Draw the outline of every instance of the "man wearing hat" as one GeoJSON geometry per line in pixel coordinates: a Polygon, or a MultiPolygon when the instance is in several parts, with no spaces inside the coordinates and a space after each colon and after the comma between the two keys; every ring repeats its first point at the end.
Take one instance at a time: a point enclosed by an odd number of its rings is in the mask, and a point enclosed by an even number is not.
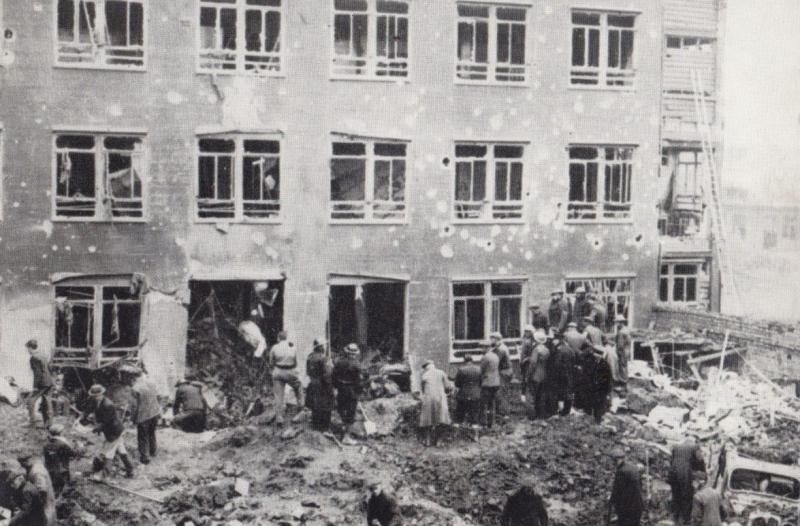
{"type": "Polygon", "coordinates": [[[525,383],[527,380],[527,368],[537,342],[534,341],[534,334],[537,330],[533,325],[529,324],[524,328],[520,346],[520,366],[523,384],[523,395],[529,391],[525,383]]]}
{"type": "Polygon", "coordinates": [[[327,431],[330,425],[334,394],[333,383],[333,364],[326,351],[326,341],[322,338],[316,338],[313,343],[313,349],[306,361],[306,373],[310,379],[306,391],[306,404],[311,413],[311,427],[318,431],[327,431]]]}
{"type": "Polygon", "coordinates": [[[578,353],[562,338],[557,337],[552,340],[552,348],[549,363],[548,375],[550,387],[549,393],[552,398],[554,411],[559,411],[560,416],[566,416],[570,414],[574,398],[575,370],[578,360],[578,353]],[[560,403],[561,409],[557,410],[560,403]]]}
{"type": "Polygon", "coordinates": [[[510,386],[513,374],[513,370],[510,358],[509,350],[503,341],[503,335],[499,332],[495,331],[490,334],[490,340],[491,350],[498,356],[500,377],[501,381],[499,390],[497,394],[497,413],[507,419],[510,412],[510,386]]]}
{"type": "Polygon", "coordinates": [[[208,406],[203,393],[204,385],[200,382],[194,381],[192,376],[188,375],[176,385],[176,391],[172,408],[173,416],[173,424],[183,431],[193,433],[201,433],[205,431],[207,423],[207,416],[208,406]]]}
{"type": "Polygon", "coordinates": [[[563,335],[570,317],[570,313],[569,302],[563,296],[563,292],[559,289],[554,289],[551,293],[551,298],[547,313],[549,326],[556,335],[563,335]]]}
{"type": "Polygon", "coordinates": [[[30,365],[33,377],[33,391],[29,396],[27,400],[27,405],[29,416],[31,426],[35,425],[36,418],[35,413],[36,403],[41,397],[41,406],[40,410],[44,421],[44,426],[46,430],[49,426],[52,413],[52,403],[49,396],[54,384],[49,365],[49,359],[48,355],[38,348],[38,344],[35,339],[31,339],[25,345],[30,357],[30,365]]]}
{"type": "Polygon", "coordinates": [[[531,314],[530,315],[531,320],[531,324],[535,329],[540,330],[548,331],[549,327],[548,317],[541,311],[540,305],[535,304],[530,307],[531,314]]]}
{"type": "Polygon", "coordinates": [[[672,451],[671,462],[669,474],[669,482],[672,492],[672,505],[673,519],[675,524],[685,525],[690,523],[694,496],[694,477],[696,472],[705,472],[706,468],[702,450],[693,437],[688,437],[684,442],[674,445],[672,451]]]}
{"type": "Polygon", "coordinates": [[[354,423],[358,405],[358,398],[361,392],[361,365],[359,361],[360,350],[355,342],[347,345],[343,353],[336,361],[334,365],[332,379],[337,392],[337,410],[345,426],[349,427],[354,423]]]}
{"type": "Polygon", "coordinates": [[[606,330],[607,310],[602,301],[599,300],[597,295],[593,293],[587,294],[587,299],[590,311],[589,314],[593,318],[595,325],[602,330],[606,330]]]}
{"type": "Polygon", "coordinates": [[[451,423],[447,396],[447,392],[451,391],[453,387],[445,372],[435,366],[434,361],[426,360],[422,366],[421,384],[422,404],[420,409],[419,426],[425,435],[425,442],[427,446],[436,446],[438,442],[439,428],[443,425],[447,425],[451,423]]]}
{"type": "Polygon", "coordinates": [[[475,426],[479,424],[480,420],[481,370],[479,365],[475,363],[471,354],[463,355],[464,363],[458,370],[455,377],[456,397],[456,404],[455,419],[458,424],[465,423],[475,426]]]}
{"type": "Polygon", "coordinates": [[[21,508],[19,512],[10,519],[9,526],[56,526],[56,512],[55,497],[50,477],[40,458],[31,453],[22,453],[17,460],[26,471],[25,482],[22,488],[21,508]]]}
{"type": "Polygon", "coordinates": [[[123,464],[128,478],[133,477],[133,465],[128,455],[123,438],[124,428],[113,402],[105,396],[106,390],[102,385],[96,384],[89,389],[89,395],[93,398],[95,403],[94,416],[96,425],[94,431],[104,435],[105,441],[98,456],[93,459],[93,472],[101,476],[109,474],[111,465],[118,454],[123,464]]]}
{"type": "Polygon", "coordinates": [[[501,384],[499,356],[487,345],[486,350],[480,362],[481,374],[481,410],[485,419],[485,424],[488,428],[492,428],[494,423],[497,403],[497,395],[501,384]]]}
{"type": "Polygon", "coordinates": [[[600,354],[604,354],[604,346],[607,342],[605,335],[595,324],[594,316],[588,315],[584,317],[584,333],[589,346],[600,354]]]}
{"type": "Polygon", "coordinates": [[[575,289],[575,296],[572,311],[573,320],[578,324],[578,329],[583,331],[584,317],[591,314],[591,307],[586,296],[586,289],[582,286],[580,286],[575,289]]]}
{"type": "Polygon", "coordinates": [[[141,464],[149,464],[151,456],[155,456],[157,452],[156,431],[161,414],[161,406],[159,402],[156,387],[142,369],[133,367],[131,373],[135,379],[132,386],[132,392],[134,403],[132,418],[137,427],[137,445],[141,464]]]}
{"type": "Polygon", "coordinates": [[[285,412],[285,389],[288,384],[293,389],[299,408],[304,407],[304,396],[302,386],[296,370],[298,362],[297,352],[287,339],[286,331],[281,331],[278,335],[278,342],[269,351],[269,364],[272,371],[273,391],[275,397],[277,409],[277,415],[276,422],[282,424],[285,412]]]}
{"type": "Polygon", "coordinates": [[[548,374],[547,367],[550,354],[550,350],[547,346],[547,334],[542,330],[537,330],[534,334],[534,340],[536,345],[531,356],[527,369],[527,374],[525,381],[531,401],[534,415],[535,418],[547,418],[547,413],[548,399],[546,385],[547,387],[548,374]]]}
{"type": "Polygon", "coordinates": [[[618,375],[622,383],[621,387],[624,389],[627,384],[628,376],[628,371],[627,364],[628,354],[631,350],[632,339],[629,327],[628,329],[626,318],[621,314],[617,314],[614,321],[615,325],[614,343],[617,353],[619,371],[618,375]]]}
{"type": "Polygon", "coordinates": [[[77,456],[75,450],[71,444],[63,435],[64,427],[60,424],[52,424],[48,430],[48,440],[43,448],[44,465],[51,478],[54,492],[56,497],[60,496],[64,488],[70,481],[70,460],[77,456]]]}
{"type": "Polygon", "coordinates": [[[626,453],[618,446],[612,450],[611,457],[617,462],[617,466],[612,487],[606,524],[611,524],[611,515],[615,511],[617,515],[617,526],[639,526],[641,522],[641,517],[644,510],[644,500],[642,495],[641,472],[637,465],[626,459],[626,453]]]}

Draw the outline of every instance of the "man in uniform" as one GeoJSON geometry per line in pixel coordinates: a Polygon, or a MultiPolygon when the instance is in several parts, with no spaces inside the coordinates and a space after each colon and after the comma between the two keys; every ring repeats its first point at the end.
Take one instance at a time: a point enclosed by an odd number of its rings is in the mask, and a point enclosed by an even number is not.
{"type": "Polygon", "coordinates": [[[30,357],[30,365],[33,376],[33,391],[29,396],[27,400],[27,405],[31,427],[34,426],[36,421],[35,410],[37,400],[41,398],[41,406],[40,411],[42,415],[45,429],[49,428],[51,422],[52,410],[52,403],[49,396],[54,384],[49,365],[49,356],[43,351],[38,349],[38,344],[35,339],[31,339],[25,345],[30,357]]]}
{"type": "Polygon", "coordinates": [[[586,289],[582,286],[576,287],[574,301],[572,309],[572,318],[578,325],[579,330],[583,330],[584,317],[590,314],[590,306],[586,294],[586,289]]]}
{"type": "Polygon", "coordinates": [[[177,384],[175,398],[172,409],[174,417],[173,421],[174,425],[186,432],[199,433],[205,431],[206,427],[208,405],[203,395],[203,384],[197,381],[193,381],[191,376],[187,376],[183,381],[177,384]]]}
{"type": "Polygon", "coordinates": [[[306,394],[306,403],[311,412],[311,427],[318,431],[328,431],[330,425],[334,394],[333,381],[333,364],[326,352],[326,341],[322,338],[316,338],[313,343],[313,351],[308,357],[306,363],[306,373],[309,378],[306,394]]]}
{"type": "Polygon", "coordinates": [[[547,340],[546,332],[538,329],[534,334],[534,338],[536,345],[530,359],[527,371],[527,376],[525,381],[531,401],[534,416],[539,419],[547,417],[548,397],[547,389],[548,371],[548,363],[550,351],[546,344],[547,340]]]}
{"type": "Polygon", "coordinates": [[[508,418],[510,411],[510,386],[513,375],[513,370],[510,358],[509,350],[503,341],[503,335],[499,332],[495,331],[490,334],[491,350],[497,355],[499,360],[500,386],[497,395],[497,413],[504,418],[508,418]]]}
{"type": "Polygon", "coordinates": [[[617,314],[614,321],[615,325],[614,343],[617,351],[618,365],[618,376],[623,385],[619,387],[626,388],[628,377],[627,360],[631,347],[632,339],[630,330],[627,326],[627,322],[625,318],[622,314],[617,314]]]}
{"type": "Polygon", "coordinates": [[[499,358],[497,354],[488,345],[480,363],[481,373],[481,409],[485,419],[485,425],[489,428],[493,427],[495,419],[497,400],[497,394],[501,384],[499,358]]]}
{"type": "Polygon", "coordinates": [[[466,423],[474,426],[480,423],[481,369],[473,360],[473,356],[465,353],[463,365],[458,370],[456,374],[454,383],[457,390],[456,395],[456,403],[455,420],[457,424],[466,423]]]}
{"type": "Polygon", "coordinates": [[[612,457],[617,461],[617,466],[609,502],[609,510],[606,524],[611,524],[611,512],[616,510],[618,526],[640,526],[642,514],[644,510],[644,500],[642,494],[641,472],[636,464],[626,459],[625,452],[620,448],[615,448],[611,453],[612,457]]]}
{"type": "Polygon", "coordinates": [[[355,343],[351,343],[345,349],[343,355],[336,360],[333,370],[333,384],[337,391],[337,410],[343,422],[348,428],[354,423],[358,405],[358,399],[362,389],[361,380],[361,365],[358,358],[361,351],[355,343]]]}
{"type": "Polygon", "coordinates": [[[285,331],[281,331],[278,335],[278,342],[269,351],[269,366],[272,371],[273,391],[275,396],[277,411],[276,421],[282,425],[285,414],[285,388],[287,384],[293,389],[299,408],[304,407],[304,397],[301,383],[296,370],[298,362],[297,352],[287,340],[287,335],[285,331]]]}
{"type": "Polygon", "coordinates": [[[156,387],[141,368],[132,368],[131,373],[135,378],[132,388],[132,393],[135,404],[131,418],[137,427],[137,443],[141,464],[149,464],[151,456],[155,456],[157,452],[156,431],[161,414],[161,408],[158,398],[156,387]]]}
{"type": "Polygon", "coordinates": [[[563,335],[570,317],[570,310],[568,301],[563,298],[563,292],[559,289],[554,289],[551,294],[551,300],[548,309],[548,324],[554,335],[563,335]]]}
{"type": "Polygon", "coordinates": [[[686,525],[690,523],[694,496],[693,473],[697,471],[705,472],[705,462],[700,448],[693,438],[690,437],[683,442],[673,446],[671,464],[669,474],[669,481],[672,491],[673,511],[673,518],[676,525],[686,525]]]}

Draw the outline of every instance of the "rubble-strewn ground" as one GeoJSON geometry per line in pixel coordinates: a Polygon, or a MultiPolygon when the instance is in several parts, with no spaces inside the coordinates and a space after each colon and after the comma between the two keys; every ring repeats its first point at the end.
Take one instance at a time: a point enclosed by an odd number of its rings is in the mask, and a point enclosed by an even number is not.
{"type": "MultiPolygon", "coordinates": [[[[794,402],[782,401],[769,387],[726,372],[720,385],[703,385],[696,391],[676,389],[660,378],[638,378],[631,381],[627,404],[615,401],[616,414],[608,414],[600,426],[581,413],[531,423],[518,403],[512,418],[490,431],[482,431],[477,441],[468,429],[450,429],[436,448],[422,448],[414,430],[415,401],[408,395],[365,402],[366,411],[377,424],[382,436],[358,440],[356,445],[338,446],[332,439],[308,429],[304,421],[277,428],[271,408],[241,425],[193,435],[166,428],[158,429],[159,455],[149,466],[139,466],[133,480],[125,479],[120,472],[111,482],[140,496],[92,481],[80,474],[59,505],[66,525],[106,524],[180,524],[189,520],[195,524],[338,525],[364,524],[361,505],[369,483],[379,481],[396,489],[407,525],[496,525],[506,497],[523,483],[534,483],[547,503],[553,526],[595,526],[605,514],[615,465],[608,452],[619,446],[643,467],[645,492],[650,497],[645,525],[654,525],[668,516],[669,489],[666,483],[669,439],[679,440],[687,430],[700,436],[706,458],[713,462],[724,440],[733,441],[740,449],[783,460],[782,455],[800,445],[794,402]],[[766,409],[775,407],[773,422],[766,409]]],[[[20,449],[42,446],[43,430],[29,428],[25,409],[1,404],[0,460],[13,458],[20,449]]],[[[78,427],[67,433],[86,453],[72,465],[75,472],[86,473],[90,468],[90,458],[100,437],[78,427]]],[[[126,431],[128,449],[135,453],[135,431],[126,431]]]]}

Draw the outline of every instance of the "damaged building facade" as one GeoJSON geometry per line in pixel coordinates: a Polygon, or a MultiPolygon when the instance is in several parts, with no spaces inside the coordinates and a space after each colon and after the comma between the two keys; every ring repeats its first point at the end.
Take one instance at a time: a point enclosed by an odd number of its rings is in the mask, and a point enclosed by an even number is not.
{"type": "Polygon", "coordinates": [[[673,220],[659,233],[667,157],[681,162],[696,149],[684,135],[683,111],[673,110],[667,54],[702,55],[714,31],[666,33],[677,9],[693,20],[698,5],[716,18],[715,2],[593,0],[589,2],[547,1],[327,0],[313,7],[288,0],[42,0],[27,2],[4,0],[0,108],[2,164],[0,367],[25,383],[28,373],[24,342],[34,336],[63,364],[101,367],[123,357],[140,357],[165,390],[184,374],[187,335],[195,318],[255,319],[269,341],[283,328],[303,352],[322,334],[337,348],[351,341],[394,355],[433,359],[442,367],[473,351],[496,329],[515,344],[534,304],[545,305],[555,287],[572,296],[580,285],[597,292],[609,309],[645,326],[669,266],[668,289],[675,290],[684,265],[706,266],[707,252],[669,250],[664,242],[673,220]]]}

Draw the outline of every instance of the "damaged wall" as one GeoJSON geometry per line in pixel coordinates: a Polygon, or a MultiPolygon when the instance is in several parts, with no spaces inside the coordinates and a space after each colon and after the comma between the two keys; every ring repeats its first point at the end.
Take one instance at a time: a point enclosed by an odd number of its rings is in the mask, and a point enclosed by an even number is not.
{"type": "MultiPolygon", "coordinates": [[[[0,93],[0,119],[5,125],[5,220],[0,226],[0,245],[6,301],[3,320],[25,299],[29,321],[3,333],[1,358],[16,352],[30,333],[52,342],[47,276],[54,272],[144,272],[157,292],[184,290],[188,281],[209,268],[229,278],[241,271],[262,279],[285,273],[284,323],[298,347],[306,353],[314,338],[324,333],[327,310],[327,276],[331,273],[409,276],[409,350],[445,365],[450,350],[450,280],[470,276],[499,279],[517,275],[527,280],[527,301],[545,303],[552,288],[561,287],[569,274],[634,275],[634,321],[641,325],[657,294],[656,182],[660,161],[659,132],[660,72],[656,58],[661,52],[660,14],[656,1],[636,4],[636,87],[630,90],[569,89],[570,5],[559,0],[540,2],[529,8],[526,36],[531,77],[523,87],[456,84],[453,79],[456,33],[454,5],[433,0],[412,3],[411,72],[407,83],[330,80],[330,11],[289,1],[285,8],[285,76],[274,78],[199,74],[195,71],[197,7],[193,1],[147,3],[146,71],[132,72],[52,67],[52,53],[54,0],[46,0],[7,10],[5,24],[21,35],[13,44],[16,63],[2,72],[4,88],[0,93]],[[51,221],[53,129],[80,126],[102,129],[143,129],[147,152],[146,221],[136,223],[51,221]],[[197,132],[207,128],[281,131],[280,221],[269,224],[201,223],[194,221],[197,132]],[[332,132],[410,139],[406,179],[407,222],[394,225],[334,225],[328,218],[332,132]],[[514,224],[459,223],[453,220],[454,141],[482,139],[525,142],[524,217],[514,224]],[[631,222],[572,225],[564,220],[568,197],[568,145],[573,144],[635,144],[631,222]]],[[[159,293],[148,300],[151,313],[145,357],[164,369],[164,382],[181,375],[186,310],[159,293]]],[[[630,9],[629,1],[609,0],[603,9],[630,9]]]]}

